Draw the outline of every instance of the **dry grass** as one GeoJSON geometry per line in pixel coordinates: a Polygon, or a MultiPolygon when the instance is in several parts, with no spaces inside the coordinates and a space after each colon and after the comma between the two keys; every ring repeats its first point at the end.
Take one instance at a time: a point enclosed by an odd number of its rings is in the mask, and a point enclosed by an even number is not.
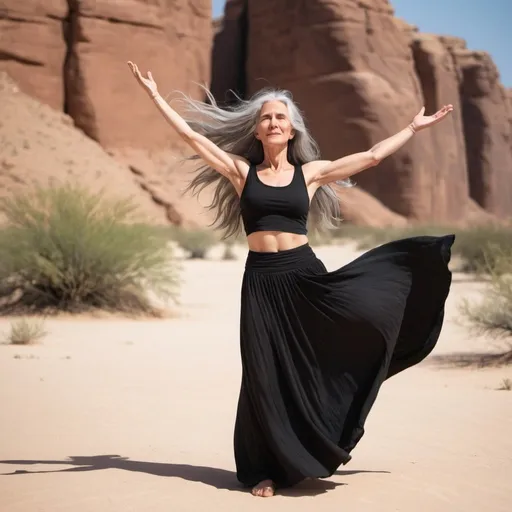
{"type": "Polygon", "coordinates": [[[461,230],[457,231],[454,247],[454,253],[460,255],[464,262],[463,271],[484,274],[500,274],[508,272],[509,266],[508,260],[512,257],[512,227],[508,226],[487,226],[461,230]]]}
{"type": "Polygon", "coordinates": [[[510,269],[510,273],[504,273],[504,264],[502,260],[498,260],[497,264],[501,266],[499,273],[489,268],[490,279],[486,288],[484,297],[479,301],[473,301],[465,300],[461,302],[460,309],[463,315],[468,319],[470,324],[478,334],[488,334],[495,338],[501,338],[512,336],[512,255],[509,260],[510,269]]]}
{"type": "Polygon", "coordinates": [[[403,238],[416,236],[431,235],[443,235],[456,232],[455,230],[445,226],[428,225],[424,224],[420,225],[412,225],[405,227],[385,227],[379,228],[367,226],[357,226],[346,223],[341,225],[338,229],[332,231],[332,236],[334,240],[341,240],[348,239],[357,241],[359,250],[367,250],[382,244],[403,238]]]}
{"type": "Polygon", "coordinates": [[[15,345],[31,345],[36,343],[44,337],[45,337],[47,333],[44,326],[44,320],[32,318],[30,319],[24,318],[20,318],[13,321],[10,326],[10,330],[6,337],[6,342],[15,345]]]}
{"type": "Polygon", "coordinates": [[[512,379],[506,378],[504,379],[503,379],[500,387],[496,389],[501,390],[505,390],[509,391],[512,390],[512,379]]]}
{"type": "MultiPolygon", "coordinates": [[[[463,300],[460,306],[460,311],[468,322],[471,329],[478,334],[486,334],[496,339],[504,339],[508,341],[512,335],[512,251],[507,253],[504,249],[495,249],[493,253],[490,245],[484,255],[484,264],[480,267],[481,271],[486,273],[489,277],[483,298],[478,301],[463,300]]],[[[501,355],[497,355],[497,361],[503,364],[512,364],[512,342],[509,342],[509,346],[501,355]]]]}
{"type": "Polygon", "coordinates": [[[457,236],[452,249],[453,255],[459,256],[463,263],[461,271],[482,274],[487,274],[490,268],[496,273],[503,273],[507,269],[501,270],[500,264],[512,254],[512,227],[492,225],[465,228],[431,225],[411,225],[404,228],[395,228],[391,227],[383,228],[360,227],[347,224],[332,233],[334,239],[350,239],[357,240],[359,250],[366,250],[385,243],[402,238],[426,235],[440,236],[453,233],[457,236]]]}

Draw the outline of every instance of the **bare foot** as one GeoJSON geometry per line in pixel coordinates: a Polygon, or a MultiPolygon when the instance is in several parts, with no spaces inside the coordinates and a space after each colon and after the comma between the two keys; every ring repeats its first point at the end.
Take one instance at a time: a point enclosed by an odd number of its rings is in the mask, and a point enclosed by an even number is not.
{"type": "Polygon", "coordinates": [[[269,497],[274,496],[275,492],[275,488],[274,484],[272,480],[264,480],[258,484],[252,489],[252,493],[254,496],[265,497],[269,497]]]}

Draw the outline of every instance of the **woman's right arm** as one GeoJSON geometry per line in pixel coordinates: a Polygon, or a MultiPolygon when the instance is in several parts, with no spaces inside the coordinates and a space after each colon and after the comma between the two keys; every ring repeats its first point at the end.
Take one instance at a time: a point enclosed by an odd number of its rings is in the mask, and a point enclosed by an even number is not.
{"type": "Polygon", "coordinates": [[[178,113],[162,98],[158,92],[156,83],[153,79],[151,72],[148,72],[148,78],[143,77],[135,64],[128,62],[131,69],[136,78],[150,96],[164,117],[186,143],[210,166],[217,171],[231,180],[239,178],[245,179],[245,173],[241,170],[248,166],[248,161],[244,158],[224,151],[206,137],[194,131],[178,113]]]}

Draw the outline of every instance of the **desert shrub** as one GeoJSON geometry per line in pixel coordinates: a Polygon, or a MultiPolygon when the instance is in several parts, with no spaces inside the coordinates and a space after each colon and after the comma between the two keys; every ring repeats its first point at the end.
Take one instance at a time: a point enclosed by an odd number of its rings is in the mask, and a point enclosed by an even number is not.
{"type": "Polygon", "coordinates": [[[469,272],[498,274],[502,273],[500,265],[503,266],[506,259],[507,254],[512,255],[512,228],[505,226],[481,226],[479,227],[469,228],[458,231],[453,249],[453,253],[458,255],[463,259],[464,263],[462,270],[469,272]]]}
{"type": "Polygon", "coordinates": [[[462,303],[462,311],[476,328],[483,333],[489,333],[495,335],[512,335],[512,259],[509,259],[509,273],[503,273],[504,263],[499,261],[501,268],[499,273],[494,272],[493,269],[489,269],[490,279],[486,287],[484,298],[478,302],[471,302],[465,299],[462,303]]]}
{"type": "Polygon", "coordinates": [[[512,335],[512,278],[509,276],[504,277],[502,276],[498,277],[494,276],[483,300],[477,304],[467,303],[466,312],[471,320],[480,327],[482,332],[488,332],[496,335],[499,334],[512,335]]]}
{"type": "Polygon", "coordinates": [[[10,326],[10,331],[6,337],[8,343],[16,345],[29,345],[37,342],[47,334],[44,327],[44,320],[21,318],[13,321],[10,326]]]}
{"type": "MultiPolygon", "coordinates": [[[[466,300],[462,301],[460,309],[474,330],[482,334],[488,334],[495,338],[512,336],[512,252],[508,253],[501,252],[499,256],[494,255],[493,259],[486,262],[487,268],[486,272],[490,277],[483,299],[478,302],[466,300]]],[[[512,343],[509,343],[508,349],[502,355],[502,362],[512,363],[512,343]]]]}
{"type": "Polygon", "coordinates": [[[416,224],[403,227],[394,227],[374,228],[368,227],[346,226],[339,229],[336,236],[352,238],[358,240],[358,248],[363,251],[381,244],[402,238],[426,235],[440,236],[445,234],[454,233],[456,238],[452,251],[453,255],[459,256],[464,261],[460,270],[468,272],[485,273],[492,268],[494,273],[500,273],[498,261],[503,262],[503,254],[512,254],[512,227],[492,225],[462,228],[452,228],[444,226],[416,224]]]}
{"type": "Polygon", "coordinates": [[[379,228],[362,226],[349,228],[346,232],[351,234],[352,238],[358,240],[358,248],[361,250],[366,250],[382,244],[403,238],[409,237],[429,235],[438,236],[454,232],[454,230],[444,226],[421,224],[414,224],[402,227],[391,227],[393,226],[379,228]]]}
{"type": "Polygon", "coordinates": [[[66,185],[47,189],[38,188],[31,194],[16,195],[1,200],[0,207],[8,222],[0,232],[0,296],[6,297],[16,292],[20,297],[15,301],[3,301],[5,310],[31,310],[50,309],[77,312],[93,308],[130,312],[154,312],[145,291],[150,290],[159,297],[176,300],[178,285],[177,269],[172,260],[168,240],[151,227],[137,221],[137,207],[130,199],[106,200],[102,194],[94,194],[79,186],[66,185]]]}
{"type": "Polygon", "coordinates": [[[191,259],[204,259],[207,253],[218,241],[216,234],[211,230],[203,229],[199,228],[189,229],[179,227],[175,227],[171,231],[171,236],[181,248],[188,252],[191,259]]]}
{"type": "Polygon", "coordinates": [[[512,389],[512,379],[506,378],[504,378],[501,383],[500,387],[496,389],[500,390],[504,390],[511,391],[512,389]]]}

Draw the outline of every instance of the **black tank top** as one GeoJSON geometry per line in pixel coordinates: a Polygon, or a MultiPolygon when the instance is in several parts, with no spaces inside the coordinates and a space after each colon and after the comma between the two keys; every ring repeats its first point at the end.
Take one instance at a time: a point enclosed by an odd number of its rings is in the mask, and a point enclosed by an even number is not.
{"type": "Polygon", "coordinates": [[[307,234],[307,223],[310,201],[301,165],[295,166],[291,184],[284,186],[272,186],[264,184],[258,177],[256,167],[252,164],[249,169],[245,184],[240,199],[240,209],[246,235],[259,231],[277,231],[298,234],[307,234]]]}

